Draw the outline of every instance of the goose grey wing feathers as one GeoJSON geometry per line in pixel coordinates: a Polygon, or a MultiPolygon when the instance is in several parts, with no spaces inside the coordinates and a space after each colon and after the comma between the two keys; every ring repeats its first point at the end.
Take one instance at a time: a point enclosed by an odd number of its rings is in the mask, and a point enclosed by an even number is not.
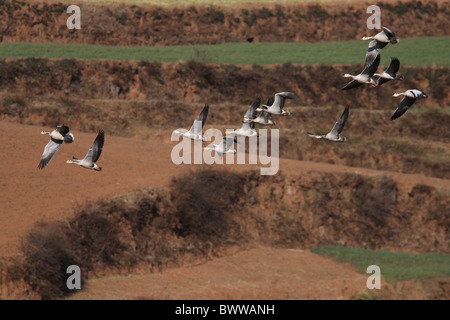
{"type": "Polygon", "coordinates": [[[281,92],[275,94],[275,99],[272,105],[279,107],[282,109],[284,107],[285,99],[293,99],[296,97],[294,93],[290,92],[281,92]]]}
{"type": "Polygon", "coordinates": [[[378,77],[377,82],[378,80],[377,85],[378,86],[379,86],[391,80],[389,79],[378,77]]]}
{"type": "Polygon", "coordinates": [[[347,106],[343,112],[340,117],[335,124],[331,131],[331,133],[337,136],[341,133],[346,122],[349,114],[349,107],[347,106]]]}
{"type": "Polygon", "coordinates": [[[228,150],[233,144],[235,141],[235,137],[225,136],[224,136],[222,140],[223,148],[224,151],[228,150]]]}
{"type": "Polygon", "coordinates": [[[372,65],[379,54],[379,52],[389,43],[381,42],[376,40],[372,40],[369,44],[368,50],[367,50],[366,54],[365,65],[366,67],[372,65]]]}
{"type": "Polygon", "coordinates": [[[247,120],[251,120],[256,118],[256,110],[259,106],[261,102],[261,100],[260,98],[256,98],[246,112],[244,116],[244,119],[247,120]]]}
{"type": "Polygon", "coordinates": [[[203,127],[204,127],[209,110],[209,105],[205,105],[201,112],[194,121],[193,125],[191,126],[190,131],[191,133],[195,133],[200,134],[203,127]],[[200,125],[201,123],[201,128],[197,128],[200,129],[200,132],[196,132],[197,127],[200,125]]]}
{"type": "Polygon", "coordinates": [[[104,143],[104,131],[100,130],[94,142],[86,155],[84,159],[85,160],[92,162],[97,162],[102,152],[102,150],[104,143]]]}
{"type": "Polygon", "coordinates": [[[388,68],[384,71],[390,75],[395,76],[395,75],[399,70],[400,66],[400,62],[399,59],[395,58],[391,58],[391,62],[388,68]]]}
{"type": "Polygon", "coordinates": [[[269,123],[269,121],[271,118],[271,114],[269,112],[263,111],[262,110],[261,115],[264,119],[265,123],[269,123]]]}
{"type": "Polygon", "coordinates": [[[395,111],[390,120],[392,120],[391,121],[396,119],[403,115],[416,100],[416,98],[406,97],[404,97],[395,111]]]}
{"type": "Polygon", "coordinates": [[[274,102],[274,100],[271,96],[267,101],[266,105],[269,106],[271,106],[274,102]]]}
{"type": "Polygon", "coordinates": [[[380,55],[377,55],[377,56],[371,65],[366,65],[361,73],[362,74],[367,75],[370,77],[372,77],[376,71],[379,65],[380,61],[380,55]]]}
{"type": "Polygon", "coordinates": [[[61,140],[51,139],[46,146],[42,155],[41,158],[40,162],[38,166],[39,169],[43,169],[50,161],[56,152],[58,151],[61,146],[63,141],[61,140]]]}
{"type": "Polygon", "coordinates": [[[356,80],[353,80],[351,81],[342,88],[340,89],[342,90],[346,90],[358,87],[362,85],[362,83],[360,83],[360,82],[356,80]]]}
{"type": "Polygon", "coordinates": [[[241,128],[246,130],[250,129],[254,129],[255,125],[256,124],[252,121],[243,121],[242,124],[241,128]]]}

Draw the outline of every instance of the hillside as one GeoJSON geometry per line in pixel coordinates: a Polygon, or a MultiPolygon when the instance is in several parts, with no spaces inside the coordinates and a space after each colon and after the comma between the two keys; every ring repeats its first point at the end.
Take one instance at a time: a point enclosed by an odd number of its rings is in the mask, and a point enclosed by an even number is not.
{"type": "MultiPolygon", "coordinates": [[[[82,21],[81,30],[67,30],[66,21],[69,16],[66,12],[68,4],[27,1],[12,1],[6,0],[1,2],[0,41],[53,42],[115,45],[152,46],[194,44],[212,44],[237,41],[268,42],[305,42],[355,40],[367,32],[365,21],[370,17],[365,11],[371,3],[359,2],[328,3],[318,4],[311,3],[279,5],[274,4],[235,6],[180,6],[176,7],[117,4],[104,5],[93,3],[81,3],[82,21]]],[[[382,24],[389,27],[402,37],[433,36],[449,35],[450,25],[448,1],[378,1],[382,14],[382,24]],[[414,21],[413,27],[403,21],[414,21]]]]}

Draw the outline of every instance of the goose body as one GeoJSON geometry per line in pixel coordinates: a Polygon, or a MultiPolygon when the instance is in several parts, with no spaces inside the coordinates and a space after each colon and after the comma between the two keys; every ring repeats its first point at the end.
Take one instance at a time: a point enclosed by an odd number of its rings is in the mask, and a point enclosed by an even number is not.
{"type": "Polygon", "coordinates": [[[70,160],[67,160],[67,163],[71,164],[75,164],[84,168],[98,171],[102,171],[102,167],[98,166],[96,163],[101,155],[104,143],[104,131],[100,130],[95,140],[85,157],[81,160],[74,157],[70,160]]]}
{"type": "Polygon", "coordinates": [[[73,134],[69,133],[69,127],[64,125],[59,125],[56,129],[50,132],[46,131],[41,131],[41,134],[45,135],[49,135],[51,139],[45,147],[43,154],[42,154],[40,162],[38,166],[39,169],[42,169],[46,167],[52,158],[60,148],[63,143],[64,142],[68,144],[73,142],[74,138],[73,134]]]}
{"type": "Polygon", "coordinates": [[[243,120],[241,128],[234,130],[233,134],[235,135],[252,137],[253,136],[259,136],[259,135],[255,129],[255,124],[253,121],[256,117],[256,110],[259,106],[260,102],[260,98],[256,98],[252,103],[252,104],[248,109],[244,115],[244,120],[243,120]]]}
{"type": "Polygon", "coordinates": [[[234,137],[224,136],[221,143],[215,144],[213,144],[204,148],[204,150],[213,150],[218,153],[221,154],[232,153],[236,153],[236,150],[231,148],[232,147],[235,140],[235,138],[234,137]]]}
{"type": "Polygon", "coordinates": [[[318,135],[311,133],[307,132],[307,134],[311,137],[318,139],[324,139],[329,140],[335,142],[344,142],[347,140],[346,137],[340,135],[346,122],[348,118],[349,112],[349,107],[347,106],[339,118],[330,132],[325,135],[318,135]]]}
{"type": "Polygon", "coordinates": [[[400,75],[396,73],[398,72],[400,65],[400,61],[396,58],[391,58],[391,62],[389,66],[386,70],[381,73],[374,73],[373,77],[375,82],[376,83],[371,85],[375,86],[379,86],[391,80],[402,80],[404,79],[403,75],[400,75]]]}
{"type": "Polygon", "coordinates": [[[209,110],[209,106],[205,105],[201,112],[194,121],[189,131],[185,132],[180,132],[182,131],[176,130],[175,132],[187,138],[194,140],[199,140],[203,141],[205,140],[202,134],[203,127],[204,127],[209,110]]]}
{"type": "MultiPolygon", "coordinates": [[[[271,119],[271,115],[270,113],[263,110],[253,119],[250,121],[263,125],[276,125],[276,122],[272,120],[271,119]]],[[[270,106],[273,104],[274,100],[273,98],[269,98],[266,104],[266,106],[270,106]]]]}
{"type": "Polygon", "coordinates": [[[395,37],[395,33],[389,29],[384,26],[381,31],[374,36],[366,36],[361,39],[364,40],[373,40],[369,44],[366,54],[365,62],[365,66],[370,66],[375,60],[381,50],[389,43],[393,44],[397,44],[399,41],[399,39],[395,37]]]}
{"type": "Polygon", "coordinates": [[[406,91],[401,93],[394,93],[393,96],[396,97],[400,96],[404,96],[404,97],[398,106],[391,118],[391,121],[396,119],[403,115],[415,102],[418,99],[426,99],[429,97],[426,93],[416,89],[410,89],[406,91]]]}
{"type": "Polygon", "coordinates": [[[349,77],[353,79],[343,87],[342,86],[341,90],[347,90],[358,87],[364,84],[367,84],[376,85],[376,83],[372,78],[372,77],[376,71],[380,62],[380,56],[378,55],[373,63],[369,66],[365,66],[362,72],[358,75],[344,74],[344,77],[349,77]]]}
{"type": "Polygon", "coordinates": [[[256,111],[263,111],[267,112],[271,114],[278,115],[287,116],[291,114],[288,110],[283,110],[286,98],[287,99],[293,99],[295,98],[295,94],[291,92],[281,92],[275,94],[275,98],[273,104],[269,106],[264,104],[261,108],[257,108],[256,111]]]}
{"type": "Polygon", "coordinates": [[[251,121],[262,125],[276,125],[276,122],[272,120],[271,119],[271,115],[270,113],[265,111],[261,111],[256,118],[251,121]]]}

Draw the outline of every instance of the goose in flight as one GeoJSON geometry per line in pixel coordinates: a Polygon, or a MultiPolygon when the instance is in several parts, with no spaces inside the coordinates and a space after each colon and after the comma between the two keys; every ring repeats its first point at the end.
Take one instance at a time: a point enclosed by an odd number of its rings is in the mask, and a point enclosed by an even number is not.
{"type": "Polygon", "coordinates": [[[349,77],[353,79],[342,88],[340,89],[343,90],[347,90],[358,87],[364,84],[367,84],[376,85],[376,83],[372,78],[372,77],[376,71],[380,62],[380,55],[378,55],[373,63],[369,66],[365,66],[362,72],[359,74],[355,76],[348,74],[344,74],[344,77],[349,77]]]}
{"type": "Polygon", "coordinates": [[[318,135],[307,132],[307,134],[311,137],[318,139],[326,139],[335,142],[344,142],[346,141],[346,137],[340,135],[347,120],[349,113],[349,107],[347,106],[339,118],[330,132],[325,135],[318,135]]]}
{"type": "Polygon", "coordinates": [[[401,93],[394,93],[393,96],[395,97],[402,96],[403,94],[404,97],[395,111],[390,120],[394,120],[398,118],[404,114],[415,102],[417,98],[425,99],[429,98],[427,94],[419,90],[415,89],[410,89],[406,91],[401,93]]]}
{"type": "Polygon", "coordinates": [[[373,40],[369,44],[368,49],[366,53],[365,64],[366,67],[371,65],[375,60],[381,50],[389,43],[394,44],[398,44],[399,40],[391,30],[385,27],[383,27],[381,32],[378,33],[374,36],[366,36],[361,39],[364,40],[373,40]]]}
{"type": "Polygon", "coordinates": [[[289,116],[291,113],[287,110],[283,109],[285,102],[286,99],[293,99],[296,97],[294,93],[290,92],[279,92],[281,93],[277,93],[276,92],[274,101],[270,106],[266,105],[262,105],[262,107],[261,108],[257,108],[256,111],[263,111],[267,112],[271,114],[286,116],[289,116]]]}
{"type": "Polygon", "coordinates": [[[207,150],[213,150],[217,153],[221,155],[225,154],[226,153],[236,153],[236,149],[231,149],[232,146],[235,141],[235,137],[229,136],[224,136],[221,142],[221,143],[216,144],[212,144],[202,149],[207,150]]]}
{"type": "Polygon", "coordinates": [[[256,98],[248,109],[244,115],[244,120],[243,120],[241,128],[234,130],[233,134],[236,135],[252,137],[253,136],[259,136],[259,135],[255,129],[255,124],[253,121],[256,117],[256,109],[259,107],[261,100],[260,98],[256,98]]]}
{"type": "Polygon", "coordinates": [[[180,135],[193,140],[198,140],[205,141],[205,139],[202,135],[202,131],[206,121],[207,115],[208,117],[209,106],[205,105],[201,112],[194,121],[189,131],[187,132],[181,132],[180,130],[176,130],[174,131],[180,135]]]}
{"type": "Polygon", "coordinates": [[[398,75],[397,73],[399,69],[400,65],[400,63],[399,59],[395,58],[391,58],[391,62],[389,66],[384,72],[380,73],[374,73],[373,77],[375,82],[375,84],[370,84],[373,86],[379,86],[391,80],[396,80],[394,79],[402,80],[404,79],[403,75],[398,75]]]}
{"type": "Polygon", "coordinates": [[[75,164],[85,168],[98,171],[102,171],[102,168],[96,164],[101,154],[104,143],[104,134],[103,130],[100,130],[95,140],[85,157],[81,160],[74,157],[70,160],[67,160],[67,163],[71,164],[75,164]]]}
{"type": "MultiPolygon", "coordinates": [[[[257,123],[263,125],[276,125],[276,122],[272,120],[271,119],[271,115],[270,113],[265,111],[261,111],[255,118],[251,120],[252,122],[257,123]]],[[[267,106],[271,106],[272,105],[274,101],[273,98],[269,98],[266,104],[267,106]]]]}
{"type": "Polygon", "coordinates": [[[49,135],[51,139],[45,147],[44,151],[41,157],[40,164],[39,162],[38,168],[41,169],[45,168],[46,166],[61,146],[63,142],[69,144],[74,141],[74,137],[72,133],[69,133],[69,127],[64,125],[58,125],[56,129],[50,132],[46,131],[41,131],[41,134],[45,134],[49,135]]]}

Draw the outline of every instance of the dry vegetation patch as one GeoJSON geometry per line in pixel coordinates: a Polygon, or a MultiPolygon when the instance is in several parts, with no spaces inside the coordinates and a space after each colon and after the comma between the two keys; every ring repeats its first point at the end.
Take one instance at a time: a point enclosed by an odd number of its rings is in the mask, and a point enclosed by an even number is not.
{"type": "Polygon", "coordinates": [[[233,173],[226,170],[205,169],[174,178],[168,189],[151,189],[128,193],[112,199],[90,203],[80,208],[72,218],[38,225],[23,241],[23,255],[8,267],[9,275],[6,282],[27,283],[31,290],[44,299],[59,298],[69,293],[65,285],[66,267],[74,263],[82,268],[85,279],[113,272],[130,272],[134,270],[154,271],[196,260],[226,254],[228,248],[246,248],[259,244],[289,248],[307,248],[325,245],[345,245],[376,249],[387,248],[415,252],[449,252],[446,228],[449,224],[448,216],[442,214],[449,205],[447,196],[434,188],[418,185],[407,194],[399,193],[397,184],[388,178],[369,178],[352,174],[311,173],[305,176],[286,176],[282,174],[272,177],[261,176],[255,171],[233,173]]]}

